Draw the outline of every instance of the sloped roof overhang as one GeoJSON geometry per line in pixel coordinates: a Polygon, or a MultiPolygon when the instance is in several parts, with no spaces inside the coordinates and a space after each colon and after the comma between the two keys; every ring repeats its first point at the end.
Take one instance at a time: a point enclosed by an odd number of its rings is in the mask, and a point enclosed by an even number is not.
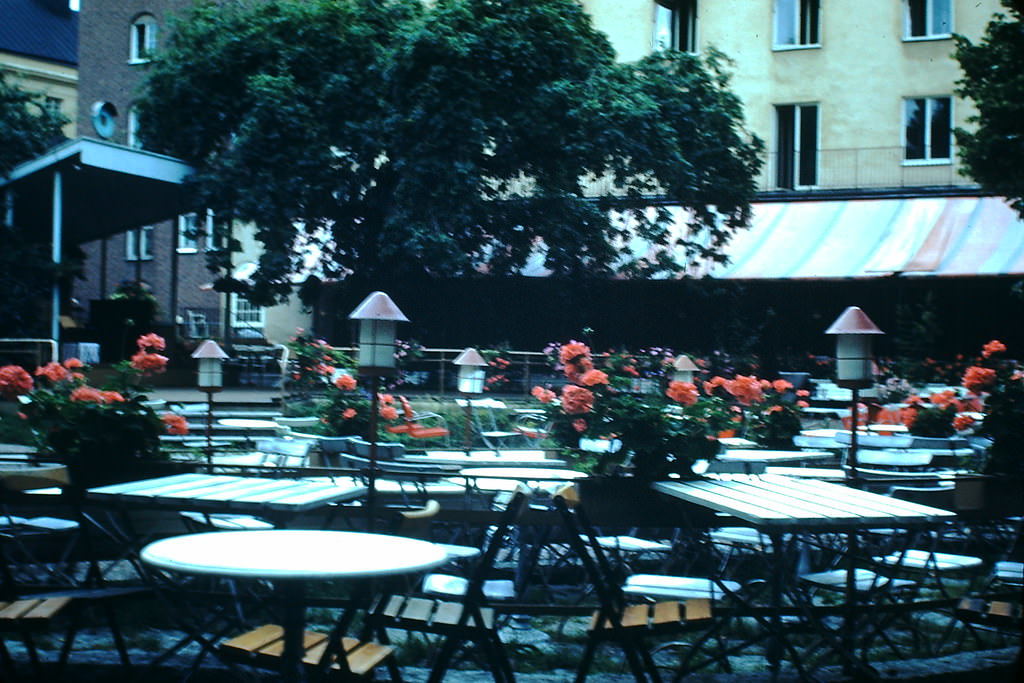
{"type": "Polygon", "coordinates": [[[26,235],[44,239],[51,236],[55,224],[54,211],[60,210],[60,230],[64,244],[81,244],[170,218],[187,211],[183,199],[182,184],[193,170],[188,164],[171,157],[89,138],[78,138],[58,145],[37,158],[15,167],[6,179],[0,179],[0,193],[7,195],[13,222],[26,235]],[[55,192],[55,178],[59,172],[60,193],[55,192]]]}

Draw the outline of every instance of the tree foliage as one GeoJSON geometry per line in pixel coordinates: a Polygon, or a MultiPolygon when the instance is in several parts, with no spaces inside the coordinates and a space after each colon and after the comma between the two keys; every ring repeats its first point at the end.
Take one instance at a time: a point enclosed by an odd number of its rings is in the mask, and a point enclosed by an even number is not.
{"type": "MultiPolygon", "coordinates": [[[[187,159],[198,169],[191,184],[196,204],[258,225],[257,238],[266,246],[249,298],[266,303],[289,292],[289,275],[298,269],[297,236],[320,244],[326,276],[374,281],[414,274],[454,276],[515,273],[539,253],[554,276],[662,275],[678,271],[678,253],[717,258],[730,234],[747,223],[762,143],[744,130],[740,102],[728,89],[727,61],[715,52],[704,58],[666,51],[629,65],[616,63],[610,44],[573,0],[293,0],[217,3],[207,0],[184,15],[147,76],[140,108],[146,146],[187,159]],[[691,233],[674,243],[666,210],[647,211],[655,195],[692,211],[691,233]],[[610,209],[631,212],[639,236],[663,248],[640,260],[626,257],[630,235],[610,209]]],[[[214,266],[227,267],[223,252],[214,266]]]]}
{"type": "MultiPolygon", "coordinates": [[[[0,299],[0,336],[13,337],[27,336],[31,337],[44,336],[39,328],[43,319],[38,310],[38,297],[45,292],[52,282],[52,269],[48,264],[48,251],[33,236],[27,236],[4,220],[0,225],[0,244],[5,245],[0,251],[0,288],[5,293],[0,299]]],[[[28,92],[5,81],[4,74],[0,73],[0,179],[6,178],[14,167],[37,156],[62,138],[61,127],[67,121],[63,116],[44,107],[38,94],[28,92]]]]}
{"type": "Polygon", "coordinates": [[[1024,85],[1024,27],[1021,8],[1011,0],[1002,0],[1011,17],[998,13],[989,24],[980,43],[974,44],[964,36],[956,36],[956,55],[964,74],[958,82],[957,94],[973,100],[979,112],[968,120],[977,124],[977,131],[955,130],[960,156],[969,174],[988,190],[1008,198],[1012,206],[1024,218],[1024,164],[1024,85]]]}
{"type": "Polygon", "coordinates": [[[5,178],[16,165],[33,158],[62,138],[61,127],[68,121],[62,115],[44,107],[39,94],[26,91],[6,81],[4,74],[0,72],[0,178],[5,178]]]}

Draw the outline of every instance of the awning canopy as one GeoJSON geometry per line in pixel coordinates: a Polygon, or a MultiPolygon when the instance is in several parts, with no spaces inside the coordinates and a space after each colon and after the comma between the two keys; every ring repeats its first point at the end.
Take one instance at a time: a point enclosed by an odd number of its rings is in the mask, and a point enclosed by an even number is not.
{"type": "MultiPolygon", "coordinates": [[[[724,250],[728,263],[686,262],[681,250],[676,256],[692,277],[745,280],[856,279],[901,275],[912,276],[975,276],[1024,274],[1024,222],[1001,197],[919,197],[842,200],[771,202],[754,203],[751,228],[737,232],[724,250]]],[[[550,272],[543,266],[544,246],[540,245],[522,273],[529,276],[546,276],[550,272]]],[[[658,248],[637,238],[628,246],[635,258],[652,258],[658,248]]],[[[678,207],[669,209],[676,218],[671,233],[675,238],[686,232],[686,212],[678,207]]]]}
{"type": "Polygon", "coordinates": [[[996,197],[930,197],[920,198],[764,203],[756,204],[751,228],[736,235],[727,250],[731,262],[705,269],[705,273],[718,279],[821,279],[868,278],[900,274],[910,276],[966,276],[1024,274],[1024,223],[1005,201],[996,197]]]}
{"type": "Polygon", "coordinates": [[[54,227],[54,205],[60,206],[62,240],[68,244],[80,244],[173,217],[186,211],[182,203],[181,183],[193,171],[189,165],[170,157],[89,138],[81,138],[60,144],[38,158],[15,167],[7,180],[0,179],[0,194],[9,194],[13,199],[13,223],[23,228],[26,234],[49,238],[54,227]],[[55,196],[54,179],[59,171],[61,192],[55,196]]]}

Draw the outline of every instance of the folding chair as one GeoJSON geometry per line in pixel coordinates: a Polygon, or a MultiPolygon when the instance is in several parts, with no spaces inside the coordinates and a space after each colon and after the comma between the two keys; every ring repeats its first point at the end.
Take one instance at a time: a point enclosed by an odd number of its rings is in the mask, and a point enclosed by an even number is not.
{"type": "Polygon", "coordinates": [[[656,636],[679,634],[698,625],[710,626],[712,622],[711,600],[703,598],[642,604],[627,604],[624,592],[583,510],[578,505],[571,508],[564,496],[555,497],[555,506],[562,518],[567,530],[570,543],[582,562],[599,600],[599,606],[592,616],[588,632],[587,642],[577,671],[576,682],[582,683],[586,678],[598,647],[606,642],[614,642],[622,649],[632,674],[638,683],[659,682],[661,678],[650,651],[645,648],[645,639],[656,636]]]}
{"type": "Polygon", "coordinates": [[[483,585],[492,571],[499,552],[504,546],[510,528],[524,509],[527,499],[524,493],[516,492],[500,515],[466,584],[464,594],[458,597],[434,597],[427,595],[385,595],[370,613],[368,621],[382,642],[386,642],[386,629],[391,628],[440,635],[443,640],[434,661],[428,681],[434,683],[442,681],[459,649],[470,641],[483,650],[487,665],[495,681],[499,683],[514,682],[514,675],[507,653],[498,633],[495,611],[488,603],[483,585]]]}
{"type": "Polygon", "coordinates": [[[127,671],[131,668],[131,661],[114,611],[113,602],[118,599],[138,596],[147,591],[141,586],[107,586],[104,582],[88,536],[87,525],[72,491],[66,490],[67,480],[48,472],[39,475],[6,477],[0,480],[8,526],[0,532],[0,660],[11,677],[18,678],[17,666],[3,641],[7,634],[17,634],[25,645],[34,679],[42,677],[42,663],[33,637],[34,633],[61,630],[60,620],[66,620],[57,666],[57,676],[61,677],[69,659],[87,607],[99,607],[103,614],[122,664],[127,671]],[[63,513],[62,517],[21,517],[15,514],[22,500],[30,507],[40,504],[33,496],[45,498],[46,506],[63,513]],[[30,492],[55,487],[56,493],[34,494],[30,492]]]}
{"type": "Polygon", "coordinates": [[[506,403],[492,398],[482,398],[480,399],[456,399],[456,404],[471,411],[475,430],[485,446],[498,452],[501,448],[506,446],[509,439],[524,440],[524,436],[520,432],[513,429],[503,429],[499,424],[497,413],[507,409],[506,403]]]}

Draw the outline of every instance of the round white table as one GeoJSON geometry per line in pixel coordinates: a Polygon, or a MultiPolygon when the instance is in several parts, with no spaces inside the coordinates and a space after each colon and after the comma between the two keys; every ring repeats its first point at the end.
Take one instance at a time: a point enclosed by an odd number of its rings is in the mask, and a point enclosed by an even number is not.
{"type": "Polygon", "coordinates": [[[343,531],[276,529],[272,530],[228,531],[183,535],[155,541],[142,549],[140,557],[147,565],[168,571],[242,579],[271,580],[282,599],[285,651],[282,660],[282,679],[288,681],[301,680],[302,635],[305,625],[304,587],[307,582],[315,580],[358,579],[414,573],[434,568],[447,561],[447,553],[439,546],[425,541],[390,535],[343,531]]]}

